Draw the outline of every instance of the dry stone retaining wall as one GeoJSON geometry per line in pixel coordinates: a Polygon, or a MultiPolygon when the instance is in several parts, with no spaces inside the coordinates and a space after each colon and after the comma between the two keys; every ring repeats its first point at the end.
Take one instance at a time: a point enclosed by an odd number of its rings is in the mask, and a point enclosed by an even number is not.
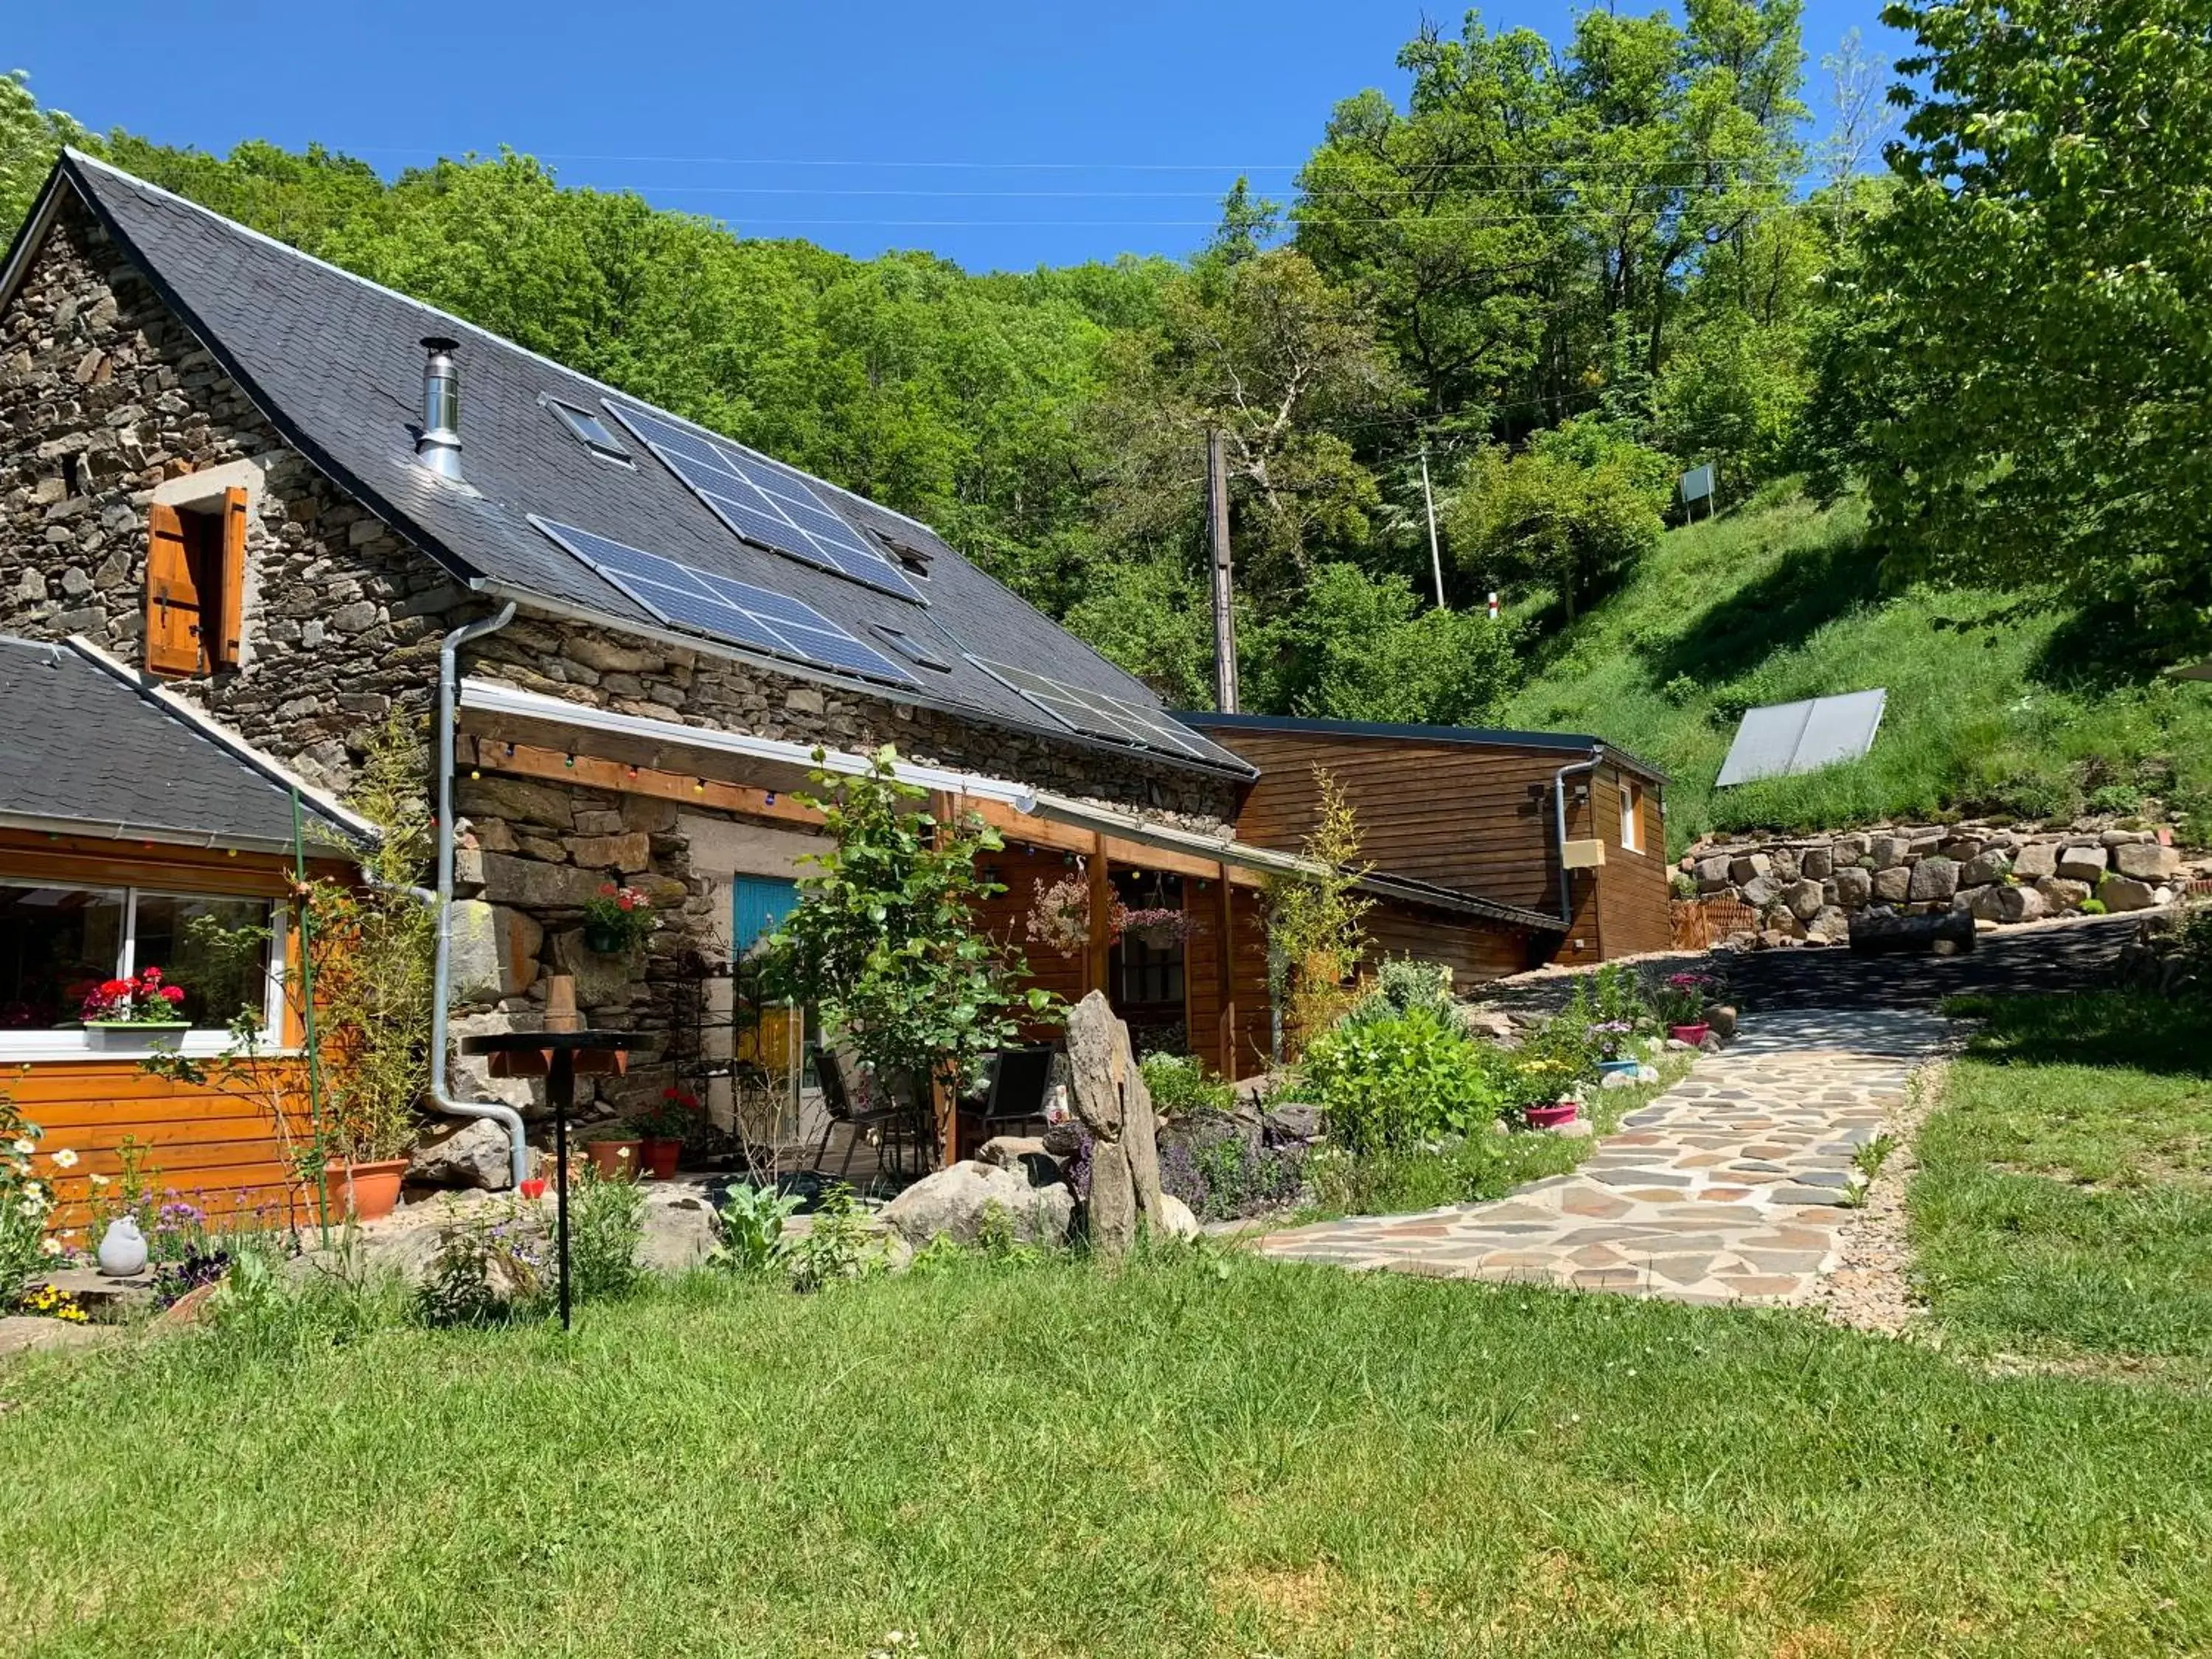
{"type": "Polygon", "coordinates": [[[2154,830],[2093,821],[2059,831],[1968,823],[1947,826],[1883,826],[1869,830],[1783,839],[1701,842],[1680,860],[1680,871],[1701,900],[1735,900],[1756,918],[1755,941],[1765,945],[1843,943],[1852,915],[1867,911],[1917,915],[1958,908],[1991,926],[2011,925],[2078,912],[2093,898],[2112,912],[2150,909],[2172,902],[2198,873],[2212,873],[2212,862],[2196,864],[2154,830]]]}

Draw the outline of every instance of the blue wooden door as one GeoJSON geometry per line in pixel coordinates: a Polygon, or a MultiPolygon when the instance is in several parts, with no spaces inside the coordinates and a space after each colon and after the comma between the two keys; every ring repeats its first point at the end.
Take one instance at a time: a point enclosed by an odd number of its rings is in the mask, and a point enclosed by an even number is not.
{"type": "Polygon", "coordinates": [[[732,951],[734,958],[741,958],[763,937],[775,930],[799,901],[796,882],[784,878],[739,875],[735,878],[732,927],[732,951]]]}

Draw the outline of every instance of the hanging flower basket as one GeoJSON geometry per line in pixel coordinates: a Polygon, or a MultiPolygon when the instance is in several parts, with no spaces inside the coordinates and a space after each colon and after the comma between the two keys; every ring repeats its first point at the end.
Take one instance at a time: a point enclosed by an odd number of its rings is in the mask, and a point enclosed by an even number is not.
{"type": "Polygon", "coordinates": [[[1088,880],[1081,876],[1069,876],[1048,884],[1041,880],[1034,883],[1032,903],[1025,929],[1030,941],[1063,954],[1070,954],[1087,947],[1091,938],[1091,896],[1088,880]]]}
{"type": "Polygon", "coordinates": [[[1166,950],[1183,941],[1188,934],[1188,915],[1179,908],[1153,908],[1120,910],[1116,919],[1121,935],[1155,950],[1166,950]]]}
{"type": "Polygon", "coordinates": [[[583,939],[586,949],[601,955],[628,955],[638,949],[648,939],[659,924],[649,896],[639,889],[607,883],[602,884],[598,896],[584,906],[583,939]]]}

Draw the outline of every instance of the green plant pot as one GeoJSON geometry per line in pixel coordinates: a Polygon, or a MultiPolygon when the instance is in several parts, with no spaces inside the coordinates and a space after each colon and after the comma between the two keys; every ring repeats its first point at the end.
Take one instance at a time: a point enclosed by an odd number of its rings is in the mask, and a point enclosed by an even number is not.
{"type": "Polygon", "coordinates": [[[586,925],[583,930],[583,943],[586,949],[596,954],[610,956],[627,955],[632,946],[625,935],[618,930],[586,925]]]}

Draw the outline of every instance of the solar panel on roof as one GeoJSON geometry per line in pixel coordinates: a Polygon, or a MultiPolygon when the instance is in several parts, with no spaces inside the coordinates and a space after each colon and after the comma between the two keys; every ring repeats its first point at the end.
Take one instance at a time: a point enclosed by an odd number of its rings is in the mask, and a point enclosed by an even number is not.
{"type": "Polygon", "coordinates": [[[926,602],[897,568],[821,501],[805,482],[756,458],[736,446],[608,399],[605,404],[735,532],[750,542],[919,604],[926,602]]]}
{"type": "Polygon", "coordinates": [[[1767,777],[1798,775],[1865,755],[1874,740],[1886,707],[1886,690],[1876,690],[1753,708],[1745,713],[1715,785],[1728,787],[1767,777]]]}
{"type": "Polygon", "coordinates": [[[1128,700],[1079,686],[1023,668],[970,657],[1007,686],[1071,728],[1092,735],[1200,758],[1212,758],[1221,751],[1160,711],[1128,700]]]}
{"type": "Polygon", "coordinates": [[[915,678],[815,609],[787,595],[715,574],[571,526],[532,518],[538,529],[665,623],[775,655],[899,684],[917,684],[915,678]]]}

